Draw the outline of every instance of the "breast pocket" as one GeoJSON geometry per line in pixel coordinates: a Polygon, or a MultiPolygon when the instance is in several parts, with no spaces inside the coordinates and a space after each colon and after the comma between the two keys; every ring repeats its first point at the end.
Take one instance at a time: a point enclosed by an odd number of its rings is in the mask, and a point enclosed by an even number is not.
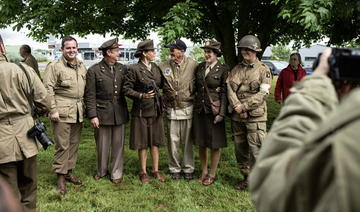
{"type": "Polygon", "coordinates": [[[59,86],[62,87],[67,88],[71,87],[72,83],[72,77],[65,73],[61,73],[60,75],[59,82],[59,86]]]}

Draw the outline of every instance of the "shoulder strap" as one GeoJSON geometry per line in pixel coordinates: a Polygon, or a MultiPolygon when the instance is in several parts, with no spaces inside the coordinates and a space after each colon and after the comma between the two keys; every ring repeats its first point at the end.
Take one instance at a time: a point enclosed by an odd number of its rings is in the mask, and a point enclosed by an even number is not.
{"type": "Polygon", "coordinates": [[[25,74],[27,78],[30,90],[30,93],[26,93],[27,98],[31,109],[31,113],[34,118],[36,115],[35,110],[35,106],[33,100],[33,91],[34,91],[33,87],[31,83],[30,75],[29,74],[26,70],[24,66],[19,62],[15,63],[18,65],[25,74]]]}
{"type": "Polygon", "coordinates": [[[213,104],[213,101],[208,88],[205,77],[204,78],[204,86],[207,94],[211,103],[213,104]]]}

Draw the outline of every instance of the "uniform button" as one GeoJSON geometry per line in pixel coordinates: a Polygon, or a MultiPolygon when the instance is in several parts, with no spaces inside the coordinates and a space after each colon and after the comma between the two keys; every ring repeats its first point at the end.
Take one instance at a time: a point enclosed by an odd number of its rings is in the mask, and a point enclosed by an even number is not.
{"type": "Polygon", "coordinates": [[[116,78],[114,81],[116,82],[116,78]]]}
{"type": "Polygon", "coordinates": [[[204,103],[204,100],[201,101],[204,103]]]}
{"type": "Polygon", "coordinates": [[[117,88],[117,85],[115,85],[115,88],[117,88]]]}
{"type": "Polygon", "coordinates": [[[117,94],[117,91],[115,91],[115,94],[117,94]]]}

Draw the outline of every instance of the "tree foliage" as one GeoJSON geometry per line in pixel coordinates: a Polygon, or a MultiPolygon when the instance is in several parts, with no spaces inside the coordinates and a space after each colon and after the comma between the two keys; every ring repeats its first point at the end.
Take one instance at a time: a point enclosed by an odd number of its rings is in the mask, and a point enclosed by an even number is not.
{"type": "Polygon", "coordinates": [[[270,59],[274,60],[287,61],[289,60],[289,57],[291,53],[291,49],[284,45],[276,45],[271,48],[272,54],[270,57],[270,59]]]}
{"type": "Polygon", "coordinates": [[[215,39],[221,42],[225,60],[231,68],[238,62],[235,45],[245,34],[254,34],[258,36],[262,44],[262,49],[271,44],[285,44],[294,39],[298,45],[308,44],[326,37],[330,38],[330,43],[340,45],[352,39],[355,43],[360,43],[360,22],[359,18],[360,4],[358,0],[223,0],[169,0],[165,1],[147,0],[108,0],[104,1],[94,0],[0,0],[0,27],[12,25],[17,30],[25,27],[30,30],[30,36],[39,41],[45,41],[50,34],[61,36],[71,34],[76,34],[83,36],[93,33],[101,34],[122,35],[128,39],[145,39],[151,31],[158,31],[164,42],[180,37],[186,37],[195,42],[202,42],[209,39],[215,39]]]}

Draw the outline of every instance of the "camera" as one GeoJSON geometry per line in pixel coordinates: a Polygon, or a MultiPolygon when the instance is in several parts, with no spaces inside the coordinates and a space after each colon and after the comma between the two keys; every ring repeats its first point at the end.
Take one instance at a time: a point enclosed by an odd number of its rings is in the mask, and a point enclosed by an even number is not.
{"type": "Polygon", "coordinates": [[[45,151],[48,147],[49,146],[54,144],[51,140],[47,135],[46,132],[46,128],[44,124],[45,123],[39,122],[41,123],[37,123],[27,132],[28,136],[35,138],[39,141],[43,147],[45,151]]]}
{"type": "MultiPolygon", "coordinates": [[[[360,72],[358,68],[360,64],[360,49],[342,48],[332,48],[332,51],[330,57],[329,56],[328,61],[330,68],[329,77],[334,81],[344,81],[355,82],[359,83],[360,81],[360,72]]],[[[314,62],[313,66],[313,70],[314,69],[318,66],[320,55],[319,55],[318,59],[314,62]]]]}

